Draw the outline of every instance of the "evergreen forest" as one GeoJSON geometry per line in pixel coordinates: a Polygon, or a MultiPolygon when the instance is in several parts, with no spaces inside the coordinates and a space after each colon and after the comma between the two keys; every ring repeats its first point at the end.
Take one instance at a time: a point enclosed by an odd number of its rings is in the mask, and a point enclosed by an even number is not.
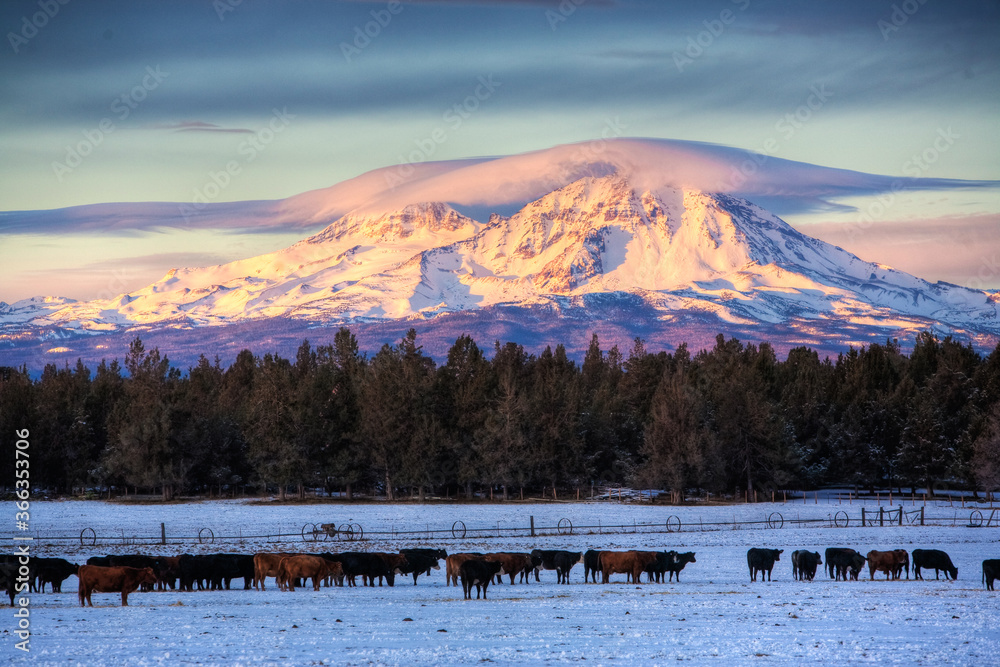
{"type": "MultiPolygon", "coordinates": [[[[907,356],[895,340],[850,350],[831,360],[801,346],[780,360],[770,344],[747,344],[719,335],[713,348],[692,354],[683,343],[672,352],[650,352],[638,338],[629,350],[602,349],[596,334],[581,364],[569,358],[561,345],[530,355],[520,344],[496,342],[487,354],[470,336],[459,337],[439,364],[421,350],[415,331],[370,356],[361,352],[350,330],[341,327],[329,345],[300,344],[294,359],[243,350],[228,368],[205,356],[185,371],[172,367],[168,359],[136,337],[124,357],[92,368],[49,365],[35,378],[27,368],[0,367],[0,456],[13,462],[15,430],[30,430],[31,485],[35,493],[108,495],[133,492],[163,495],[304,494],[306,489],[399,499],[433,496],[460,498],[574,497],[600,487],[621,485],[669,490],[680,496],[704,493],[727,495],[839,485],[900,490],[958,488],[984,493],[1000,488],[1000,346],[985,356],[953,339],[921,333],[907,356]]],[[[14,465],[7,465],[0,486],[14,487],[14,465]]]]}

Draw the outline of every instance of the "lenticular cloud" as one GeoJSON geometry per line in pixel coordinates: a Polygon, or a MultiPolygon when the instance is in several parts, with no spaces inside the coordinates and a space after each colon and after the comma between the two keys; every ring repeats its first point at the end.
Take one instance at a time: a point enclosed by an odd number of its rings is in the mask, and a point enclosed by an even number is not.
{"type": "Polygon", "coordinates": [[[728,146],[679,140],[619,138],[563,145],[518,155],[399,165],[378,169],[329,188],[312,191],[285,200],[279,205],[285,213],[306,214],[316,223],[333,219],[353,210],[380,213],[422,201],[445,201],[457,206],[516,207],[586,176],[601,177],[616,172],[638,188],[655,191],[667,188],[731,194],[750,199],[766,197],[769,202],[784,202],[782,208],[801,211],[822,206],[837,207],[828,199],[898,190],[941,190],[957,188],[1000,187],[1000,182],[876,175],[797,162],[728,146]]]}

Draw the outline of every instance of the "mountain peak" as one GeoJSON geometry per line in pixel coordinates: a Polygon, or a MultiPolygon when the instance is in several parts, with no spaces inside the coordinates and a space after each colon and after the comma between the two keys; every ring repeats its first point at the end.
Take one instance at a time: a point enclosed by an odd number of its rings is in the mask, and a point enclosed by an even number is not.
{"type": "Polygon", "coordinates": [[[478,231],[479,223],[453,209],[450,205],[442,202],[419,202],[406,205],[397,210],[383,213],[374,213],[361,211],[348,213],[314,236],[305,241],[309,243],[324,243],[334,240],[340,240],[353,235],[359,235],[374,241],[387,242],[406,240],[413,236],[438,237],[442,238],[451,235],[470,235],[478,231]]]}
{"type": "MultiPolygon", "coordinates": [[[[576,146],[516,157],[503,172],[496,168],[502,160],[420,167],[423,177],[382,196],[363,197],[342,187],[291,198],[269,210],[282,219],[329,220],[347,205],[334,198],[339,191],[352,205],[319,233],[288,248],[214,267],[176,269],[154,284],[115,299],[87,303],[22,301],[0,310],[0,326],[19,333],[44,327],[68,332],[120,330],[157,323],[182,328],[281,318],[328,324],[388,323],[409,318],[428,320],[450,313],[487,327],[499,309],[516,309],[518,320],[546,313],[578,312],[592,304],[613,305],[626,330],[640,311],[648,322],[678,322],[709,318],[718,325],[779,327],[786,340],[807,344],[862,329],[894,335],[927,329],[974,332],[985,338],[1000,336],[997,295],[946,284],[935,285],[882,265],[866,262],[841,249],[800,233],[775,215],[743,198],[702,187],[712,179],[686,177],[675,163],[658,174],[655,159],[679,147],[613,142],[601,159],[579,158],[576,146]],[[484,224],[458,211],[453,206],[481,207],[527,194],[532,193],[511,216],[490,213],[484,224]],[[830,322],[838,333],[826,333],[830,322]]],[[[377,177],[368,174],[358,181],[377,194],[377,177]]]]}

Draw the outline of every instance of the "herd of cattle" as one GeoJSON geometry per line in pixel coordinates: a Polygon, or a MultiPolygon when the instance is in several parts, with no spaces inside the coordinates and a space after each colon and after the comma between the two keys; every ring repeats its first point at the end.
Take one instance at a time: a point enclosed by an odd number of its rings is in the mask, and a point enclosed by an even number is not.
{"type": "MultiPolygon", "coordinates": [[[[462,585],[465,599],[471,599],[472,588],[485,599],[489,585],[507,575],[512,586],[519,576],[521,582],[540,581],[539,571],[555,570],[559,584],[568,584],[570,572],[578,562],[584,565],[584,583],[597,582],[597,574],[606,585],[614,574],[626,574],[626,581],[638,584],[645,573],[649,582],[680,581],[680,573],[688,563],[696,563],[695,552],[658,551],[589,551],[534,550],[529,553],[446,553],[444,549],[412,548],[394,554],[377,552],[217,554],[158,557],[143,555],[115,555],[91,557],[82,567],[60,558],[31,558],[26,565],[18,555],[0,555],[0,589],[6,590],[13,607],[15,592],[44,592],[47,584],[60,593],[62,583],[71,575],[78,575],[80,605],[91,604],[92,592],[120,592],[123,607],[130,592],[175,589],[182,591],[230,589],[231,580],[243,578],[244,588],[265,590],[266,578],[274,578],[278,589],[292,591],[309,579],[317,592],[322,584],[356,586],[358,576],[366,586],[394,585],[396,575],[412,575],[415,586],[419,575],[440,569],[439,561],[445,560],[446,585],[462,585]]],[[[795,550],[791,555],[793,579],[813,581],[819,566],[824,564],[831,580],[856,580],[866,564],[872,580],[879,571],[889,579],[898,579],[904,572],[908,580],[911,566],[916,579],[922,579],[921,569],[934,569],[936,580],[943,571],[946,579],[957,580],[958,572],[947,553],[939,550],[913,550],[871,551],[865,556],[850,548],[827,548],[824,560],[817,551],[795,550]]],[[[752,548],[746,554],[751,581],[771,579],[771,573],[783,550],[752,548]]],[[[982,562],[983,582],[987,590],[994,590],[994,581],[1000,578],[1000,558],[982,562]]]]}

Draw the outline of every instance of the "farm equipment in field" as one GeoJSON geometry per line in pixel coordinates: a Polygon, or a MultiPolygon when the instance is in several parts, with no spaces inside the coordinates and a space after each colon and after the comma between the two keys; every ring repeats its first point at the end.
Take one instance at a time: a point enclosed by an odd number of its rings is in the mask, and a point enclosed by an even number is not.
{"type": "Polygon", "coordinates": [[[356,540],[363,539],[364,531],[360,524],[343,523],[338,526],[336,523],[323,523],[319,524],[311,523],[305,523],[302,528],[301,533],[304,541],[318,541],[332,539],[342,539],[351,541],[356,540]]]}

